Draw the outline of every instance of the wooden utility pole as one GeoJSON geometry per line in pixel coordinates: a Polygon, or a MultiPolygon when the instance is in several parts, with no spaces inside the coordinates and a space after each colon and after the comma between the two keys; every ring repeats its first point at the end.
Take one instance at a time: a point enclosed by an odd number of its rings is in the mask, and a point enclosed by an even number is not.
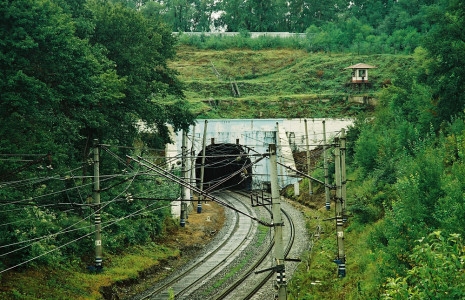
{"type": "Polygon", "coordinates": [[[276,145],[270,143],[269,147],[270,159],[270,175],[271,187],[272,209],[272,213],[274,233],[274,251],[275,267],[277,278],[278,299],[283,300],[287,299],[287,287],[285,275],[283,240],[283,233],[282,235],[283,223],[281,213],[279,188],[278,184],[276,150],[276,145]]]}
{"type": "MultiPolygon", "coordinates": [[[[307,167],[307,173],[310,178],[311,175],[311,160],[310,155],[308,130],[307,123],[307,119],[304,119],[305,127],[306,145],[306,149],[307,167]]],[[[309,177],[308,182],[309,180],[309,195],[313,195],[312,185],[312,181],[309,177]]]]}
{"type": "Polygon", "coordinates": [[[94,166],[93,187],[93,201],[94,211],[95,233],[95,268],[96,272],[101,272],[103,267],[102,264],[103,261],[102,256],[102,251],[101,228],[101,216],[100,193],[99,166],[99,144],[97,139],[93,139],[93,162],[94,166]]]}
{"type": "Polygon", "coordinates": [[[323,150],[324,169],[325,195],[326,202],[325,204],[326,210],[330,210],[330,199],[329,178],[328,166],[327,155],[327,148],[326,131],[325,120],[322,121],[323,127],[323,143],[324,141],[323,150]]]}
{"type": "MultiPolygon", "coordinates": [[[[185,130],[183,130],[182,133],[182,151],[181,166],[182,180],[185,181],[186,179],[186,162],[187,140],[187,134],[185,130]]],[[[185,227],[187,215],[187,202],[185,201],[186,195],[186,187],[182,185],[181,188],[181,208],[180,225],[181,227],[185,227]]]]}
{"type": "Polygon", "coordinates": [[[335,138],[335,145],[336,143],[335,152],[335,170],[336,192],[335,202],[336,220],[336,227],[337,239],[338,253],[337,257],[334,261],[338,266],[338,277],[345,277],[346,272],[345,263],[344,240],[343,224],[342,209],[342,194],[341,171],[341,159],[340,142],[339,138],[335,138]]]}
{"type": "MultiPolygon", "coordinates": [[[[202,149],[202,157],[201,164],[200,183],[200,190],[201,194],[203,191],[204,181],[204,170],[205,166],[206,150],[206,145],[207,127],[208,121],[206,120],[205,119],[203,136],[202,149]]],[[[198,207],[197,210],[198,212],[202,210],[202,206],[201,202],[204,198],[203,194],[199,195],[198,207]]]]}

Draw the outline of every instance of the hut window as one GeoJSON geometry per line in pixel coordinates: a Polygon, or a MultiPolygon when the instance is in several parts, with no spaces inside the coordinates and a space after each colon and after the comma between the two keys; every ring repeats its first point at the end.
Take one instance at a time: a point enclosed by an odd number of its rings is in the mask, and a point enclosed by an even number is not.
{"type": "Polygon", "coordinates": [[[359,76],[360,77],[365,77],[366,75],[366,70],[362,69],[363,70],[358,70],[359,76]]]}

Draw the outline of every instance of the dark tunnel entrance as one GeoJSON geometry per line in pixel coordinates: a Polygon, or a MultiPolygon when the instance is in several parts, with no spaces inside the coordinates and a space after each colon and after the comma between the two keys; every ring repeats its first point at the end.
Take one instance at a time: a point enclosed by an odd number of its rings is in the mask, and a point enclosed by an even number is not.
{"type": "MultiPolygon", "coordinates": [[[[245,189],[250,190],[252,185],[252,170],[251,161],[243,147],[238,144],[223,143],[221,144],[213,144],[206,146],[205,155],[206,153],[204,172],[204,190],[206,190],[210,187],[219,183],[221,183],[213,189],[227,188],[230,189],[245,189]],[[250,166],[227,180],[226,180],[229,176],[248,165],[250,166]]],[[[201,170],[203,151],[200,151],[196,159],[196,171],[197,185],[200,186],[201,170]]]]}

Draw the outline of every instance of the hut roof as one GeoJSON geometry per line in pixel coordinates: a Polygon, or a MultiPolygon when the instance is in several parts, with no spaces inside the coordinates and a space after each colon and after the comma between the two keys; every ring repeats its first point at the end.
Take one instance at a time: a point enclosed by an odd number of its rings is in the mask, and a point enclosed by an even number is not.
{"type": "Polygon", "coordinates": [[[373,66],[363,63],[359,63],[345,68],[346,69],[370,69],[375,68],[377,67],[373,66]]]}

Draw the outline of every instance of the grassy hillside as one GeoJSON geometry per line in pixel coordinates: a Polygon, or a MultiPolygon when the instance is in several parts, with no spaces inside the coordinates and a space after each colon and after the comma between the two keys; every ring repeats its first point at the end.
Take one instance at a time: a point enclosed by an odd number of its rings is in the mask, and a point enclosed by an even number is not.
{"type": "Polygon", "coordinates": [[[222,51],[202,50],[182,45],[178,50],[178,58],[169,65],[180,73],[179,78],[185,84],[187,99],[192,103],[195,113],[201,118],[282,118],[350,116],[366,108],[356,103],[349,102],[350,96],[357,95],[374,97],[385,81],[396,79],[396,74],[412,63],[411,57],[402,55],[357,55],[322,53],[310,53],[300,50],[283,49],[275,50],[253,50],[231,49],[222,51]],[[351,71],[343,69],[359,62],[375,65],[377,69],[370,70],[369,77],[373,87],[359,90],[346,85],[350,81],[351,71]],[[237,85],[240,96],[233,96],[232,85],[234,81],[237,85]]]}

